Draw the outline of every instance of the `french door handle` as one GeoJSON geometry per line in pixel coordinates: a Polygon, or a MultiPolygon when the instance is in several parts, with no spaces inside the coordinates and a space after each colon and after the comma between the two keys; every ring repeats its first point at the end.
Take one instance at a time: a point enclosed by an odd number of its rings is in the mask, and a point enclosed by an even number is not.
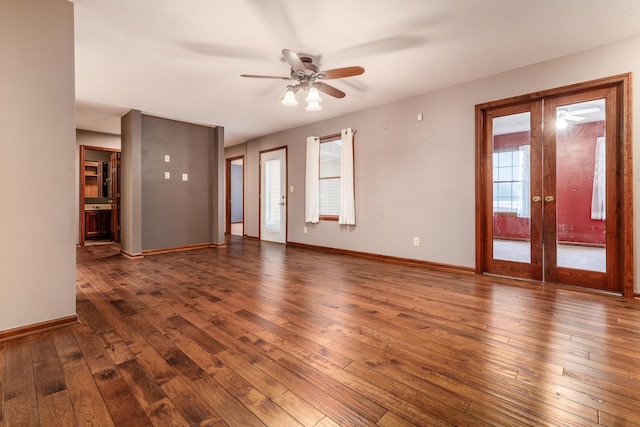
{"type": "Polygon", "coordinates": [[[554,197],[552,196],[546,196],[545,198],[545,202],[552,202],[554,201],[554,197]]]}
{"type": "Polygon", "coordinates": [[[541,197],[539,196],[533,196],[532,201],[538,203],[536,202],[540,202],[541,201],[541,197]]]}

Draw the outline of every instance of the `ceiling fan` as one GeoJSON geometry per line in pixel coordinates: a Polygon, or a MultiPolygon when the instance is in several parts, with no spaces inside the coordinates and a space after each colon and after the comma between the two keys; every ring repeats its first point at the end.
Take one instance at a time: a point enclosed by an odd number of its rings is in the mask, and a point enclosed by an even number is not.
{"type": "Polygon", "coordinates": [[[566,128],[568,124],[567,121],[579,122],[585,120],[584,114],[589,114],[600,111],[600,108],[596,107],[582,109],[580,110],[570,111],[566,108],[558,108],[557,111],[556,126],[558,129],[562,129],[566,128]]]}
{"type": "Polygon", "coordinates": [[[566,120],[575,121],[581,121],[586,119],[586,117],[582,117],[583,114],[588,114],[600,111],[600,108],[596,107],[591,107],[593,108],[588,108],[574,111],[570,111],[566,108],[558,108],[557,113],[557,118],[566,120]]]}
{"type": "Polygon", "coordinates": [[[281,53],[291,68],[290,76],[274,76],[242,74],[241,77],[273,79],[292,80],[298,81],[296,84],[287,86],[287,91],[281,101],[285,105],[290,106],[294,106],[298,104],[295,95],[301,89],[309,92],[305,100],[308,104],[306,109],[310,111],[316,111],[321,109],[319,104],[322,100],[318,92],[320,91],[336,98],[343,98],[346,93],[324,82],[325,80],[342,78],[364,74],[364,68],[359,66],[354,66],[321,71],[313,62],[312,58],[305,56],[300,56],[294,51],[287,49],[283,49],[281,53]]]}

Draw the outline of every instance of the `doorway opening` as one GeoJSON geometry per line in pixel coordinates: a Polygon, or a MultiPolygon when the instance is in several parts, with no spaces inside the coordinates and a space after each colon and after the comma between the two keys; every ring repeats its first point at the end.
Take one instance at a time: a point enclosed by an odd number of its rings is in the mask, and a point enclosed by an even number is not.
{"type": "Polygon", "coordinates": [[[633,296],[632,176],[629,98],[629,75],[614,77],[476,106],[477,136],[476,177],[476,272],[523,278],[578,286],[633,296]]]}
{"type": "Polygon", "coordinates": [[[79,212],[79,246],[114,243],[120,242],[120,151],[98,147],[86,146],[80,146],[79,212]]]}
{"type": "Polygon", "coordinates": [[[269,241],[279,243],[286,243],[287,237],[287,147],[282,147],[274,149],[260,152],[260,215],[260,231],[259,229],[260,240],[269,241]]]}
{"type": "Polygon", "coordinates": [[[225,234],[244,236],[244,155],[232,158],[226,159],[226,217],[225,234]]]}

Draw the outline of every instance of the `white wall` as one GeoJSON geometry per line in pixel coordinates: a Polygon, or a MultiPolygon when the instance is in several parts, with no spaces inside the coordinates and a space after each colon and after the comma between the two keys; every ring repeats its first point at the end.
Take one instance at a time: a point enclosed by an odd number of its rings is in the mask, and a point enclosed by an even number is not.
{"type": "MultiPolygon", "coordinates": [[[[475,267],[475,105],[482,103],[629,72],[640,73],[640,37],[526,67],[382,106],[248,141],[246,145],[245,174],[245,231],[248,236],[258,237],[258,151],[284,145],[288,146],[288,178],[295,191],[289,194],[288,241],[414,259],[470,268],[475,267]],[[355,151],[357,227],[340,227],[336,222],[324,222],[314,225],[304,223],[304,168],[305,138],[310,135],[330,135],[345,127],[357,129],[355,151]],[[421,247],[413,247],[412,236],[421,237],[421,247]],[[421,111],[425,121],[418,122],[415,115],[421,111]],[[307,225],[308,234],[302,232],[307,225]]],[[[637,218],[640,188],[634,188],[634,216],[637,218]]],[[[634,110],[639,112],[640,95],[635,87],[633,93],[634,110]]],[[[636,159],[640,146],[640,138],[636,131],[633,144],[636,159]]],[[[640,250],[640,233],[636,233],[635,246],[640,250]]],[[[639,129],[640,120],[636,114],[632,123],[639,129]]],[[[240,148],[230,147],[227,157],[236,152],[240,148]]],[[[634,171],[638,171],[638,161],[634,160],[634,171]]],[[[640,289],[636,273],[636,291],[640,289]]]]}
{"type": "Polygon", "coordinates": [[[76,173],[75,200],[77,201],[75,209],[76,237],[76,244],[79,244],[80,240],[80,221],[79,216],[80,212],[79,195],[80,183],[79,179],[80,169],[80,146],[86,146],[110,149],[113,150],[121,150],[121,137],[118,135],[76,129],[76,144],[75,157],[76,173]]]}
{"type": "Polygon", "coordinates": [[[74,37],[73,4],[65,0],[1,0],[0,5],[0,180],[2,184],[2,208],[0,214],[0,331],[75,315],[75,230],[74,226],[76,170],[75,165],[74,37]]]}

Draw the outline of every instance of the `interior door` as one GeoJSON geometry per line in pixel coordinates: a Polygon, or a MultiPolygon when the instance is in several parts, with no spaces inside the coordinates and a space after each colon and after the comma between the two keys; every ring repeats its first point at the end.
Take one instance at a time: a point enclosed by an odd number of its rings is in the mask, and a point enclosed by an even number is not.
{"type": "Polygon", "coordinates": [[[484,158],[485,171],[484,182],[485,191],[484,218],[486,225],[483,239],[484,251],[484,264],[487,272],[514,277],[543,280],[542,238],[543,230],[541,205],[536,194],[541,193],[542,181],[542,100],[503,107],[491,109],[486,115],[484,158]]]}
{"type": "Polygon", "coordinates": [[[287,185],[287,155],[286,148],[282,148],[260,153],[260,239],[273,242],[282,243],[286,243],[287,205],[286,193],[287,185]]]}
{"type": "Polygon", "coordinates": [[[120,152],[113,152],[110,157],[110,170],[109,193],[109,198],[111,205],[111,223],[110,232],[112,241],[116,242],[120,242],[120,181],[119,177],[120,167],[120,152]]]}
{"type": "Polygon", "coordinates": [[[620,117],[615,87],[604,87],[490,108],[483,111],[482,178],[482,222],[481,252],[482,272],[586,287],[622,293],[620,240],[621,232],[620,216],[622,199],[620,117]]]}

